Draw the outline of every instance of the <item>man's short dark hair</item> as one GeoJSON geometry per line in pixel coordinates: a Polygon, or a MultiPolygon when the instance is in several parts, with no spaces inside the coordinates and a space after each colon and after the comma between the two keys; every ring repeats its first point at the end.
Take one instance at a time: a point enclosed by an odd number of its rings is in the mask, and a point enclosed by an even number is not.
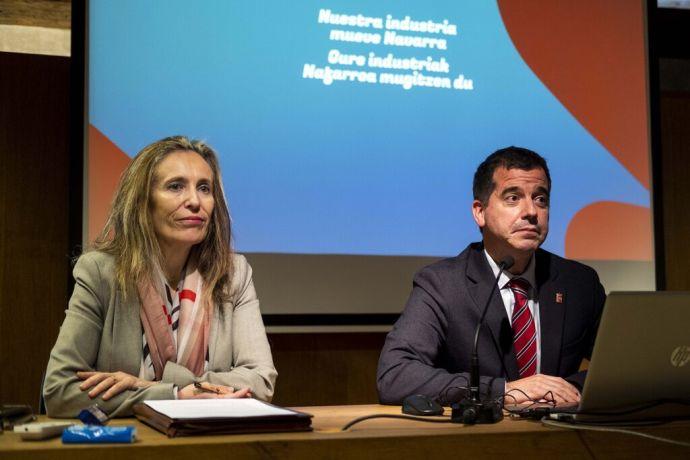
{"type": "Polygon", "coordinates": [[[510,146],[496,151],[487,157],[479,166],[474,174],[473,187],[473,191],[474,199],[486,204],[495,187],[493,177],[495,170],[499,168],[529,170],[540,168],[544,170],[547,180],[547,184],[550,191],[551,187],[551,180],[548,167],[545,159],[534,151],[525,148],[510,146]]]}

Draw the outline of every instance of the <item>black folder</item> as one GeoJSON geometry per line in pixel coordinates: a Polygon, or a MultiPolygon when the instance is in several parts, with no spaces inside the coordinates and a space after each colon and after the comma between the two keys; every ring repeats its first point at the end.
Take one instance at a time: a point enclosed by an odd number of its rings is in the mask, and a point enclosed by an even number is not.
{"type": "MultiPolygon", "coordinates": [[[[163,433],[169,437],[220,434],[235,434],[307,431],[312,431],[311,423],[312,415],[305,413],[283,408],[279,408],[288,412],[279,415],[259,416],[240,416],[188,418],[172,418],[155,410],[145,402],[137,404],[133,407],[135,416],[142,422],[163,433]]],[[[263,402],[259,402],[275,408],[280,407],[263,402]]]]}

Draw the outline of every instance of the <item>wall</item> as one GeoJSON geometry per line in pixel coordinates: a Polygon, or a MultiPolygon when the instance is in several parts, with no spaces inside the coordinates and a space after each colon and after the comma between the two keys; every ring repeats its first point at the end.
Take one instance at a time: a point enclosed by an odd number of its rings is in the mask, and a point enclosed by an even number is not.
{"type": "MultiPolygon", "coordinates": [[[[28,403],[36,406],[41,375],[67,305],[70,272],[69,215],[76,211],[67,207],[80,184],[70,177],[69,152],[78,152],[79,145],[69,146],[69,58],[0,52],[0,293],[0,403],[28,403]]],[[[385,337],[383,333],[355,333],[321,334],[271,334],[269,338],[280,375],[275,402],[287,405],[368,403],[376,401],[375,370],[379,351],[385,337]]],[[[666,86],[660,101],[663,223],[664,263],[668,288],[690,290],[690,246],[687,242],[690,231],[690,214],[686,211],[690,196],[690,129],[690,90],[680,85],[666,86]]],[[[3,1],[0,5],[0,23],[27,17],[18,12],[7,15],[7,5],[18,4],[31,10],[31,3],[53,12],[52,5],[59,5],[63,25],[65,2],[3,1]]],[[[662,66],[662,81],[689,81],[690,70],[683,66],[687,56],[673,56],[682,61],[670,70],[662,66]]],[[[36,13],[30,24],[51,25],[42,13],[36,13]]]]}
{"type": "MultiPolygon", "coordinates": [[[[661,141],[662,145],[663,213],[664,242],[666,258],[666,288],[670,290],[690,290],[690,214],[689,210],[690,188],[690,90],[686,91],[664,91],[661,96],[660,103],[661,141]]],[[[690,71],[686,76],[690,82],[690,71]]]]}
{"type": "Polygon", "coordinates": [[[68,145],[69,95],[69,58],[7,53],[0,54],[0,293],[0,403],[17,402],[36,404],[38,394],[38,385],[66,305],[69,270],[68,223],[69,183],[68,145]]]}

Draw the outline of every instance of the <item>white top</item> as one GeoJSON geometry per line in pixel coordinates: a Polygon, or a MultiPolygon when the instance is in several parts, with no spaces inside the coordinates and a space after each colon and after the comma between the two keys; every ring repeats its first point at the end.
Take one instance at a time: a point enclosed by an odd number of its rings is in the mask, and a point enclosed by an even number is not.
{"type": "MultiPolygon", "coordinates": [[[[515,304],[515,300],[514,293],[507,284],[513,278],[522,278],[526,280],[530,283],[530,288],[528,294],[528,307],[533,317],[536,331],[537,357],[537,368],[536,373],[541,373],[541,333],[540,328],[539,305],[536,297],[535,258],[533,254],[528,265],[522,274],[516,275],[506,271],[503,272],[498,280],[498,286],[506,311],[507,317],[512,326],[512,315],[515,304]]],[[[498,266],[485,249],[483,250],[493,272],[495,278],[498,274],[499,270],[498,266]]]]}

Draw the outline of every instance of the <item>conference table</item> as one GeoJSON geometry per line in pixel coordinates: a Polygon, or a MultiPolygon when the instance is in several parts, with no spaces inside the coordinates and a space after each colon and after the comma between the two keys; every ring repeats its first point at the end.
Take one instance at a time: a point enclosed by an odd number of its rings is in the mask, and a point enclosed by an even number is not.
{"type": "MultiPolygon", "coordinates": [[[[189,459],[197,460],[258,458],[269,459],[304,459],[317,458],[340,459],[356,458],[389,459],[414,459],[480,457],[522,458],[540,456],[547,458],[690,458],[690,448],[660,442],[655,440],[614,432],[582,431],[544,426],[538,421],[506,418],[497,424],[468,426],[382,418],[363,421],[343,432],[341,428],[355,418],[372,414],[400,414],[400,407],[375,405],[301,407],[295,409],[313,414],[313,432],[222,435],[169,438],[135,419],[119,419],[112,421],[111,425],[137,425],[137,439],[133,444],[81,445],[63,445],[59,438],[43,441],[23,441],[13,432],[0,433],[0,459],[70,459],[124,460],[189,459]]],[[[688,442],[690,438],[690,421],[679,421],[660,425],[633,428],[638,432],[688,442]]],[[[446,408],[446,419],[451,411],[446,408]]]]}

